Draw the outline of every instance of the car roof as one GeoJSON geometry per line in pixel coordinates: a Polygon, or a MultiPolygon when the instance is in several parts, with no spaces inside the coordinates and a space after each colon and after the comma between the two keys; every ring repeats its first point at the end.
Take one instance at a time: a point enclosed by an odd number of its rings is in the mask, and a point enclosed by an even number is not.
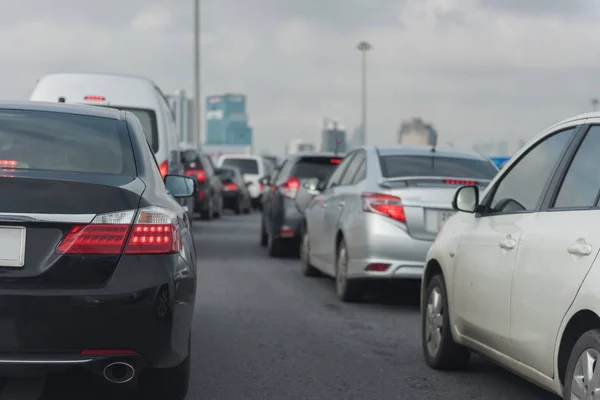
{"type": "Polygon", "coordinates": [[[373,148],[382,156],[404,155],[407,156],[427,156],[434,155],[437,157],[444,157],[469,159],[489,161],[488,158],[476,152],[472,152],[462,151],[451,148],[443,148],[428,146],[414,146],[399,145],[395,146],[375,147],[373,148]]]}
{"type": "Polygon", "coordinates": [[[262,156],[248,154],[228,153],[224,153],[219,156],[219,159],[231,158],[236,159],[243,159],[258,160],[262,159],[262,156]]]}
{"type": "Polygon", "coordinates": [[[0,101],[0,110],[13,110],[50,112],[91,116],[118,119],[122,119],[122,111],[106,107],[102,107],[83,105],[79,105],[63,103],[44,102],[32,101],[12,102],[6,101],[0,101]]]}

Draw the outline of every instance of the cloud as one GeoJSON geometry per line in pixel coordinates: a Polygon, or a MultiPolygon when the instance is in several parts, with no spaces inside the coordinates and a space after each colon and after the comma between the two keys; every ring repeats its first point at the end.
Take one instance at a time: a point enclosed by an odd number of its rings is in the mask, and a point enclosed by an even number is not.
{"type": "Polygon", "coordinates": [[[172,21],[169,9],[159,5],[156,5],[144,10],[132,18],[131,23],[133,30],[140,31],[162,30],[168,27],[172,21]]]}

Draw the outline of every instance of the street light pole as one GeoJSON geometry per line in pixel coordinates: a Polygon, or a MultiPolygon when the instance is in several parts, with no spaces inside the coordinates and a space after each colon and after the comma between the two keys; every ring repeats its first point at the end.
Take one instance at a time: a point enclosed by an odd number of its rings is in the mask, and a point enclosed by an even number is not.
{"type": "Polygon", "coordinates": [[[195,131],[193,143],[199,150],[202,146],[202,138],[201,132],[202,128],[201,119],[201,114],[200,83],[200,0],[194,0],[194,127],[195,131]]]}
{"type": "Polygon", "coordinates": [[[362,141],[361,145],[366,144],[367,124],[367,60],[366,53],[373,47],[367,42],[362,40],[357,47],[360,52],[361,50],[362,58],[362,97],[361,101],[362,115],[362,137],[362,141]]]}

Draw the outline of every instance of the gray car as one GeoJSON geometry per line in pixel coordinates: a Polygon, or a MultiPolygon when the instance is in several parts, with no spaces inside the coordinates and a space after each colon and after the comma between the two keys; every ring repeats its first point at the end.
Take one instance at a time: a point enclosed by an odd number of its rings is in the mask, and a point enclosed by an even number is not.
{"type": "MultiPolygon", "coordinates": [[[[499,170],[493,163],[479,154],[423,147],[394,146],[386,148],[366,147],[358,149],[348,155],[326,182],[317,187],[317,193],[305,213],[305,225],[301,249],[302,270],[305,275],[314,275],[320,272],[336,278],[337,295],[344,301],[357,301],[362,298],[366,280],[398,278],[405,279],[421,279],[427,252],[445,221],[453,214],[452,201],[456,189],[463,185],[478,185],[484,188],[499,170]]],[[[306,188],[315,191],[315,182],[306,181],[306,188]]]]}

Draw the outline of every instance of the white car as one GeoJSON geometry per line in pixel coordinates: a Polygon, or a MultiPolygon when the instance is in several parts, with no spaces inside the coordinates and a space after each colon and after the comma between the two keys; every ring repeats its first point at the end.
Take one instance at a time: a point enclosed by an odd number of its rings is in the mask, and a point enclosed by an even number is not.
{"type": "Polygon", "coordinates": [[[273,168],[271,163],[267,161],[261,156],[256,155],[234,154],[223,154],[218,157],[217,166],[220,167],[235,167],[239,169],[248,187],[251,197],[252,206],[256,209],[261,209],[261,195],[264,185],[259,182],[261,178],[267,176],[271,173],[273,168]]]}
{"type": "Polygon", "coordinates": [[[445,224],[428,253],[422,284],[422,337],[424,357],[431,368],[448,370],[465,368],[471,351],[482,354],[534,383],[567,399],[600,399],[600,282],[600,261],[596,262],[600,246],[600,209],[598,203],[600,192],[600,112],[571,118],[553,126],[537,136],[507,163],[481,195],[477,186],[463,186],[456,191],[453,206],[458,212],[445,224]]]}

